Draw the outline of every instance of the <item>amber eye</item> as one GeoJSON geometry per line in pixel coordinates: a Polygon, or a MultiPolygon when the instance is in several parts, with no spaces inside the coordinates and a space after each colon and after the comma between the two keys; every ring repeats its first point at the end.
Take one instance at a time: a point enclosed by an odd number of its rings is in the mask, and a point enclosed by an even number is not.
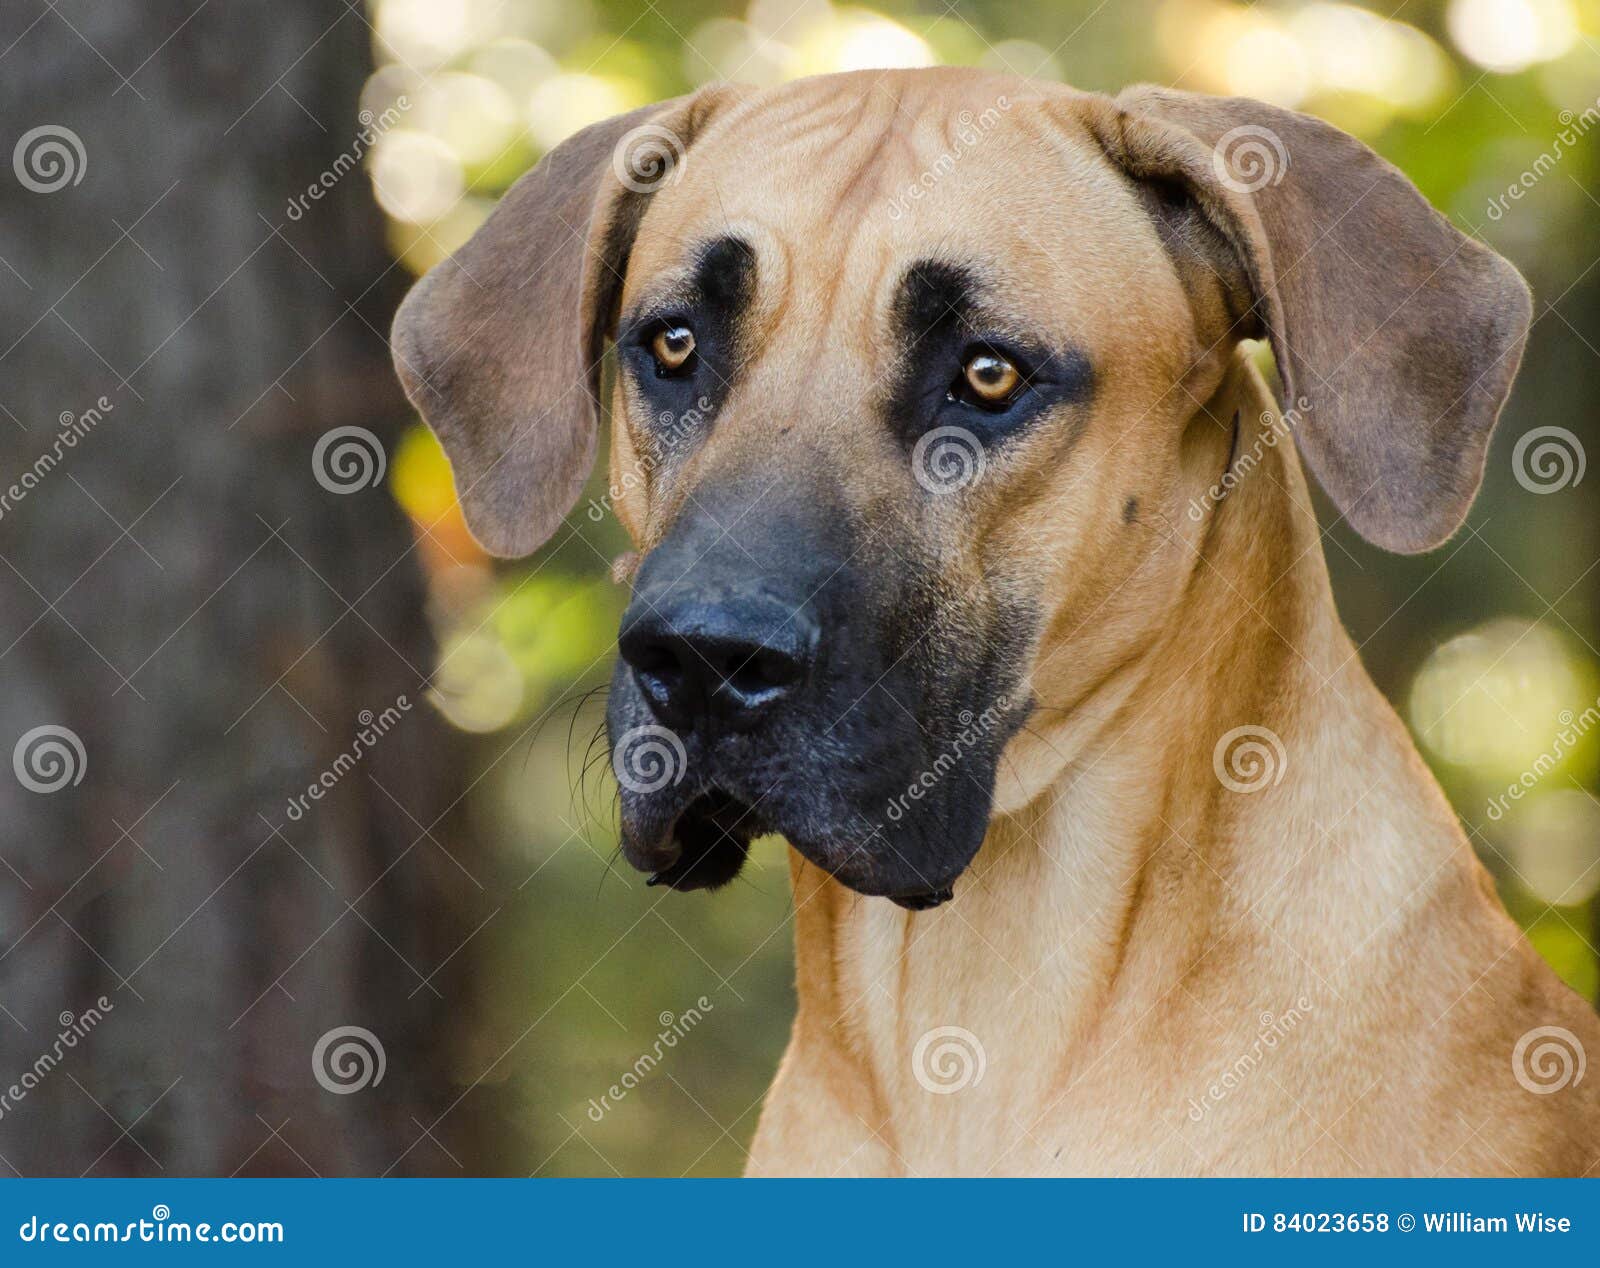
{"type": "Polygon", "coordinates": [[[693,332],[687,326],[677,325],[664,328],[656,333],[651,342],[651,348],[660,372],[669,374],[684,368],[695,351],[696,343],[693,332]]]}
{"type": "Polygon", "coordinates": [[[988,351],[982,351],[969,356],[963,368],[963,376],[967,387],[977,400],[986,404],[1001,404],[1012,396],[1021,382],[1021,375],[1016,366],[1004,358],[988,351]]]}

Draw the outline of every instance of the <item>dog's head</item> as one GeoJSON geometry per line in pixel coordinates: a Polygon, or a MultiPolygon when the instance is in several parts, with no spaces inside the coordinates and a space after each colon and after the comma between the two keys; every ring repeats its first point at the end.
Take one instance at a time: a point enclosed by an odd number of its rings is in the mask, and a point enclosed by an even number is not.
{"type": "Polygon", "coordinates": [[[1296,439],[1325,489],[1359,532],[1393,550],[1426,550],[1458,527],[1480,480],[1489,433],[1516,369],[1530,313],[1526,288],[1508,264],[1436,215],[1404,177],[1350,137],[1315,120],[1258,103],[1139,88],[1114,99],[977,72],[944,70],[837,75],[761,92],[721,86],[585,129],[515,186],[474,238],[412,290],[395,323],[396,361],[409,395],[443,440],[471,529],[492,552],[521,556],[543,543],[570,509],[594,462],[602,351],[616,342],[611,465],[615,510],[641,552],[608,711],[627,859],[680,889],[717,885],[736,874],[753,836],[774,830],[852,889],[920,908],[944,900],[986,835],[1001,753],[1035,706],[1039,652],[1109,670],[1148,639],[1189,578],[1208,517],[1184,513],[1228,466],[1235,419],[1212,408],[1246,338],[1270,339],[1288,398],[1304,402],[1296,439]]]}

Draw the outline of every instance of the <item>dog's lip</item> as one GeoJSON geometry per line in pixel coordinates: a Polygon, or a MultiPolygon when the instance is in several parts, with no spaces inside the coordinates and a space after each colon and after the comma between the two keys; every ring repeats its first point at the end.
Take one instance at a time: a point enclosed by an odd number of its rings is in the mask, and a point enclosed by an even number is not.
{"type": "Polygon", "coordinates": [[[650,872],[648,885],[664,885],[680,891],[721,888],[735,878],[746,860],[751,841],[763,831],[749,804],[714,784],[685,800],[673,811],[658,817],[653,846],[626,852],[636,867],[650,872]]]}
{"type": "MultiPolygon", "coordinates": [[[[880,875],[875,866],[879,861],[859,837],[846,846],[842,838],[830,837],[819,838],[785,833],[790,845],[810,863],[825,872],[841,885],[865,897],[881,897],[911,912],[932,910],[954,899],[954,886],[965,866],[947,878],[917,877],[923,883],[915,888],[905,888],[905,878],[880,875]]],[[[775,830],[783,831],[781,822],[775,830]]]]}
{"type": "Polygon", "coordinates": [[[928,874],[890,864],[906,862],[903,853],[872,840],[879,831],[860,815],[851,815],[843,824],[818,815],[807,803],[804,788],[772,784],[751,786],[736,766],[647,792],[622,792],[621,851],[631,867],[648,875],[648,883],[683,891],[720,889],[738,876],[757,837],[779,833],[800,856],[850,890],[865,897],[882,897],[911,912],[931,910],[953,900],[955,883],[965,869],[930,868],[928,874]]]}
{"type": "Polygon", "coordinates": [[[934,909],[952,900],[954,896],[954,886],[950,885],[917,893],[887,895],[890,901],[912,913],[934,909]]]}

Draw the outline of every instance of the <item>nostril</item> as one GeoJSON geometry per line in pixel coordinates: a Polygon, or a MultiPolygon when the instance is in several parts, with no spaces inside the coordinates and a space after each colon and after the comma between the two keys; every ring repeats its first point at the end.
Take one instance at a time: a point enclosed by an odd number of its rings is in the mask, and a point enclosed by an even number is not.
{"type": "Polygon", "coordinates": [[[685,693],[689,687],[681,648],[666,634],[643,623],[636,623],[624,630],[619,642],[619,651],[632,670],[635,679],[655,712],[664,720],[683,721],[679,716],[685,704],[685,693]]]}
{"type": "Polygon", "coordinates": [[[725,649],[718,687],[716,693],[726,708],[750,718],[789,694],[804,675],[804,664],[793,655],[781,649],[757,644],[725,649]]]}
{"type": "Polygon", "coordinates": [[[795,658],[782,651],[768,648],[744,651],[737,665],[725,678],[727,684],[742,696],[753,697],[779,691],[792,685],[801,677],[801,666],[795,658]]]}
{"type": "Polygon", "coordinates": [[[619,638],[620,650],[646,700],[662,721],[672,726],[692,724],[702,717],[738,729],[751,725],[806,678],[816,642],[814,629],[793,610],[750,610],[748,605],[728,604],[645,610],[633,617],[625,616],[619,638]]]}
{"type": "Polygon", "coordinates": [[[659,674],[666,672],[678,672],[681,667],[678,657],[672,648],[663,642],[648,642],[634,645],[631,649],[625,648],[623,653],[636,670],[642,673],[659,674]]]}
{"type": "Polygon", "coordinates": [[[767,675],[759,655],[745,657],[739,667],[725,677],[725,682],[742,696],[754,696],[772,689],[773,681],[767,675]]]}
{"type": "Polygon", "coordinates": [[[771,684],[752,658],[725,678],[727,685],[742,696],[752,696],[768,690],[771,684]]]}
{"type": "Polygon", "coordinates": [[[627,657],[641,683],[645,685],[651,695],[663,701],[681,685],[683,677],[683,668],[678,656],[665,644],[654,644],[638,649],[636,653],[627,657]]]}
{"type": "Polygon", "coordinates": [[[769,683],[780,686],[788,686],[798,682],[804,676],[806,665],[800,658],[784,650],[774,649],[764,649],[758,661],[760,670],[769,683]]]}

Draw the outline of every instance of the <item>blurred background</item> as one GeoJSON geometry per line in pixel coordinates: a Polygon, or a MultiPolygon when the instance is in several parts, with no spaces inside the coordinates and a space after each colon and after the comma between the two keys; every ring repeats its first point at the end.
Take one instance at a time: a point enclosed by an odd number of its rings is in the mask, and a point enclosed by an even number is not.
{"type": "Polygon", "coordinates": [[[1324,540],[1341,613],[1538,950],[1582,994],[1600,992],[1600,569],[1596,373],[1600,352],[1600,0],[1458,0],[1375,5],[1197,0],[832,4],[825,0],[286,0],[269,7],[14,1],[0,18],[0,117],[14,172],[0,172],[0,484],[34,476],[0,514],[0,734],[19,778],[0,789],[0,1084],[96,1018],[0,1115],[0,1168],[28,1174],[725,1174],[738,1172],[793,1012],[788,883],[781,846],[768,841],[732,890],[715,899],[650,891],[616,858],[611,775],[596,737],[624,594],[606,575],[626,540],[608,512],[602,472],[549,547],[520,564],[491,563],[464,531],[444,457],[393,386],[383,339],[406,284],[465,241],[514,179],[580,126],[718,78],[760,83],[866,67],[975,64],[1112,92],[1139,79],[1260,98],[1317,114],[1361,137],[1402,168],[1456,224],[1507,254],[1533,283],[1537,321],[1469,528],[1433,556],[1391,558],[1336,524],[1324,540]]]}

